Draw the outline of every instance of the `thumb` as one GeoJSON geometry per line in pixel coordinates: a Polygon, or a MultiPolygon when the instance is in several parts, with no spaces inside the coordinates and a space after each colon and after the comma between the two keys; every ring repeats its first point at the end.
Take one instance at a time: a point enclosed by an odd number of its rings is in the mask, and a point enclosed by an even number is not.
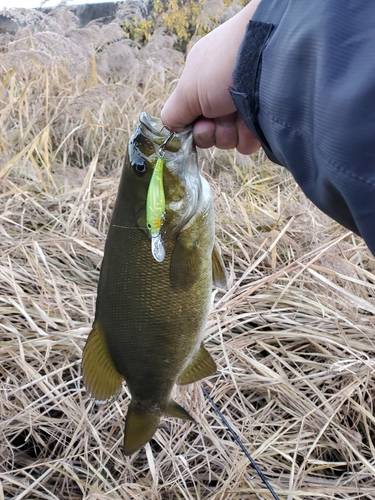
{"type": "Polygon", "coordinates": [[[185,128],[187,126],[194,122],[198,117],[202,115],[202,110],[195,90],[195,86],[187,86],[184,90],[183,78],[184,80],[184,75],[182,75],[177,87],[167,100],[161,112],[161,119],[164,125],[174,132],[182,132],[185,128]]]}

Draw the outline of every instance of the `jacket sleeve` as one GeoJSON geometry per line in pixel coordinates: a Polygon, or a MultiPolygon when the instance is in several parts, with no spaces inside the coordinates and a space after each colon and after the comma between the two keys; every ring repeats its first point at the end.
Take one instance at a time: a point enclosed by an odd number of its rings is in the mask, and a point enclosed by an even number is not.
{"type": "Polygon", "coordinates": [[[252,20],[249,24],[239,52],[233,76],[234,88],[230,89],[235,105],[248,127],[259,140],[271,160],[287,168],[308,197],[323,211],[341,224],[363,237],[373,254],[375,254],[375,3],[371,0],[344,2],[340,0],[316,0],[309,2],[298,0],[262,0],[252,20]]]}

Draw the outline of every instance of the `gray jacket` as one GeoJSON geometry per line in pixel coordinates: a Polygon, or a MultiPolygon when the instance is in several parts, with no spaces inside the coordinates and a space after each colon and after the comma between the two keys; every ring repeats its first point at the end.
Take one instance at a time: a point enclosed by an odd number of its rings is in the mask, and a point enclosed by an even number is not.
{"type": "Polygon", "coordinates": [[[236,106],[247,126],[259,140],[271,160],[288,168],[305,193],[321,210],[346,227],[363,237],[373,254],[375,252],[375,0],[262,0],[249,25],[240,49],[233,76],[234,88],[230,90],[236,106]]]}

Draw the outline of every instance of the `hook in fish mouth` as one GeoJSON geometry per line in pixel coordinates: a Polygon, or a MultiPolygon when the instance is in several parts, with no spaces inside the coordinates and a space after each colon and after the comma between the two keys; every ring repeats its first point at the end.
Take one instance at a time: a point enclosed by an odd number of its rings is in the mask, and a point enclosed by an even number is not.
{"type": "Polygon", "coordinates": [[[142,112],[140,116],[139,121],[145,133],[150,132],[154,140],[157,138],[165,140],[172,133],[169,129],[163,125],[160,118],[148,115],[146,112],[142,112]]]}
{"type": "Polygon", "coordinates": [[[183,141],[183,137],[187,134],[191,133],[193,127],[191,126],[186,127],[184,131],[180,133],[172,132],[168,127],[164,126],[160,118],[154,117],[149,115],[145,112],[142,112],[139,120],[142,131],[151,140],[165,151],[174,153],[179,151],[183,141]]]}
{"type": "Polygon", "coordinates": [[[167,145],[170,140],[173,140],[177,133],[171,132],[170,133],[163,143],[160,145],[159,149],[158,156],[163,159],[164,157],[165,150],[167,149],[167,145]]]}

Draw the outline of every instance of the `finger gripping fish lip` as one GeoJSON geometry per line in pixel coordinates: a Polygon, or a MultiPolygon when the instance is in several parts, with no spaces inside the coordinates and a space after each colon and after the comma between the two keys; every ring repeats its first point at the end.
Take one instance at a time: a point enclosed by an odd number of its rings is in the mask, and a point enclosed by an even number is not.
{"type": "Polygon", "coordinates": [[[155,146],[162,150],[161,156],[166,152],[174,153],[179,151],[185,136],[190,134],[193,127],[189,127],[181,133],[177,133],[171,132],[168,128],[164,126],[159,118],[150,116],[146,113],[142,113],[140,117],[140,128],[143,134],[155,144],[155,146]]]}

